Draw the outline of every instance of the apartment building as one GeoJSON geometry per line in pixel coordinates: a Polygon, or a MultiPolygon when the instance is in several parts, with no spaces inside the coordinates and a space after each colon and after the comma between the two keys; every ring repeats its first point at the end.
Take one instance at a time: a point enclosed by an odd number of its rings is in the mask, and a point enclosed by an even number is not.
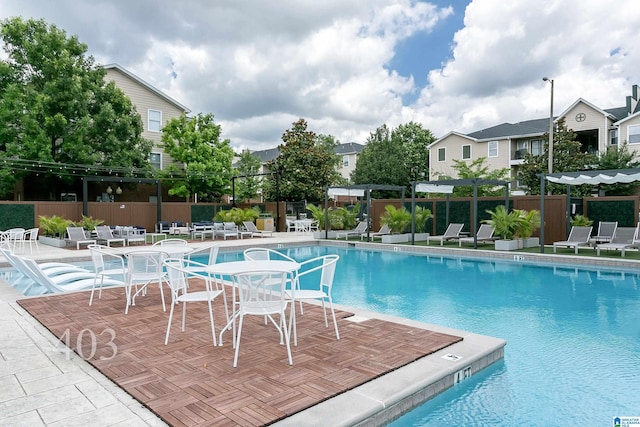
{"type": "Polygon", "coordinates": [[[162,169],[171,162],[171,158],[163,152],[161,141],[162,134],[161,130],[170,119],[180,117],[181,114],[189,114],[191,110],[119,65],[114,63],[103,66],[107,73],[105,79],[113,82],[129,97],[143,121],[143,138],[153,141],[154,145],[150,154],[149,162],[157,169],[162,169]]]}
{"type": "MultiPolygon", "coordinates": [[[[490,169],[510,168],[513,190],[519,187],[517,180],[519,166],[523,163],[525,154],[530,153],[534,155],[542,154],[548,137],[549,125],[549,117],[528,120],[517,123],[504,123],[484,129],[465,134],[453,131],[440,138],[429,146],[430,180],[436,180],[441,175],[456,177],[453,160],[472,161],[484,156],[490,169]]],[[[635,151],[640,159],[640,120],[639,85],[633,85],[631,95],[627,96],[624,106],[613,108],[601,108],[582,98],[578,99],[560,114],[554,118],[554,122],[564,119],[567,127],[575,132],[584,152],[601,153],[624,142],[628,143],[630,151],[635,151]]]]}

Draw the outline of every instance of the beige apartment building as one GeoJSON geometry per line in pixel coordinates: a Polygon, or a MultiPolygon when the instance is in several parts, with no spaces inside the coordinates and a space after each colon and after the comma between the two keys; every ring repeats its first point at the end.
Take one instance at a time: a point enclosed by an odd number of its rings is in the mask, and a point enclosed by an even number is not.
{"type": "MultiPolygon", "coordinates": [[[[430,180],[437,180],[441,174],[456,178],[456,173],[453,168],[454,160],[472,161],[482,157],[486,159],[485,163],[492,169],[509,168],[511,172],[512,190],[516,191],[521,188],[518,182],[518,171],[526,153],[542,154],[547,140],[549,128],[549,117],[513,123],[505,123],[466,134],[453,131],[440,138],[429,146],[430,180]]],[[[625,106],[605,109],[597,106],[582,98],[578,99],[554,119],[554,124],[564,118],[567,127],[575,132],[584,152],[603,153],[621,143],[627,143],[630,151],[636,151],[636,156],[640,160],[640,122],[639,85],[633,85],[631,95],[627,96],[625,106]]]]}

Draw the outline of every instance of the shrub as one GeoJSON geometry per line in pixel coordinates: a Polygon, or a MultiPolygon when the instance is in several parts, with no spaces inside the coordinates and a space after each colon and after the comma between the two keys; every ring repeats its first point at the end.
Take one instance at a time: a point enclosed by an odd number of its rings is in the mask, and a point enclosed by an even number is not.
{"type": "Polygon", "coordinates": [[[392,205],[385,206],[385,211],[380,218],[382,224],[387,226],[391,229],[392,233],[402,233],[407,227],[411,222],[411,214],[406,208],[402,207],[399,209],[392,205]]]}
{"type": "Polygon", "coordinates": [[[39,216],[39,228],[41,229],[41,233],[46,236],[63,238],[66,232],[67,227],[73,225],[73,222],[56,215],[50,216],[39,216]]]}

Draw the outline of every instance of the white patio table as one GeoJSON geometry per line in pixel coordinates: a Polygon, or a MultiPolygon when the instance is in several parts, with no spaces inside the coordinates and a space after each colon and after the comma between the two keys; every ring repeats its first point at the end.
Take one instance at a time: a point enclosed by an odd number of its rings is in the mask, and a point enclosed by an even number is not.
{"type": "MultiPolygon", "coordinates": [[[[285,272],[291,274],[291,287],[292,297],[295,290],[295,273],[300,269],[301,265],[295,262],[280,260],[246,260],[242,261],[237,261],[217,263],[206,268],[206,271],[211,275],[219,278],[224,287],[225,283],[222,279],[236,274],[256,272],[256,273],[268,271],[279,272],[285,272]]],[[[230,317],[227,313],[228,322],[219,333],[219,345],[222,346],[222,335],[224,331],[230,329],[233,325],[235,328],[235,319],[236,293],[234,288],[233,293],[232,309],[233,313],[230,317]]],[[[291,317],[295,316],[295,304],[291,304],[291,317]]]]}

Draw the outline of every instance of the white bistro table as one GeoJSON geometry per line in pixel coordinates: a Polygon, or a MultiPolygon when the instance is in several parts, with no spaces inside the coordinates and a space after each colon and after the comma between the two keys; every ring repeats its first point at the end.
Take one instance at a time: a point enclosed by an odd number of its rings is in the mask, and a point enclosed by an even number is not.
{"type": "MultiPolygon", "coordinates": [[[[301,265],[296,262],[281,260],[246,260],[242,261],[223,262],[207,266],[206,271],[212,276],[220,278],[220,282],[224,285],[223,277],[229,277],[236,274],[244,273],[272,271],[275,272],[287,273],[291,275],[291,288],[292,298],[295,288],[295,273],[300,269],[301,265]]],[[[222,335],[224,331],[229,329],[235,325],[235,318],[236,292],[233,288],[232,315],[228,318],[228,322],[220,332],[219,337],[219,345],[222,345],[222,335]]],[[[291,303],[291,317],[295,316],[295,304],[291,303]]]]}

